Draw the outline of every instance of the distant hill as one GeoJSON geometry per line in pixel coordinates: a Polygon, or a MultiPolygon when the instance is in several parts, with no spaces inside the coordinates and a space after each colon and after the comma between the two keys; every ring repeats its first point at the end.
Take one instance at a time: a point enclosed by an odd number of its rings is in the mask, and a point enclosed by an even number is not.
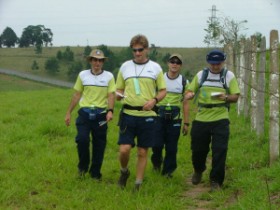
{"type": "MultiPolygon", "coordinates": [[[[58,51],[64,51],[67,47],[51,47],[43,48],[42,54],[35,54],[33,46],[28,48],[0,48],[0,68],[4,69],[8,69],[20,71],[25,72],[39,76],[66,81],[71,81],[68,77],[67,72],[70,65],[66,62],[61,62],[59,72],[54,75],[49,74],[44,68],[46,60],[51,57],[56,57],[58,51]],[[39,70],[32,70],[32,65],[35,60],[38,64],[39,70]]],[[[157,51],[160,56],[165,56],[168,52],[169,54],[176,53],[180,53],[183,57],[183,66],[182,73],[186,75],[193,75],[199,70],[203,68],[206,64],[205,57],[209,49],[207,48],[164,48],[158,47],[157,51]]],[[[70,47],[74,54],[74,60],[84,60],[83,52],[85,47],[70,47]]],[[[107,46],[113,53],[117,55],[124,47],[113,47],[107,46]]],[[[161,64],[163,69],[166,70],[167,69],[167,65],[161,61],[159,61],[161,64]]],[[[97,46],[92,46],[93,49],[97,46]]]]}

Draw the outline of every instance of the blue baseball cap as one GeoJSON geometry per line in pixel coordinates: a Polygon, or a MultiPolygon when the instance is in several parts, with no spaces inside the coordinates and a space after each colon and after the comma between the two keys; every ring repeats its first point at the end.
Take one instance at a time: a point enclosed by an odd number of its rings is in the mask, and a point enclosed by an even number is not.
{"type": "Polygon", "coordinates": [[[206,61],[211,64],[218,64],[224,62],[226,59],[226,54],[220,50],[215,49],[215,50],[210,51],[207,55],[206,57],[206,61]]]}

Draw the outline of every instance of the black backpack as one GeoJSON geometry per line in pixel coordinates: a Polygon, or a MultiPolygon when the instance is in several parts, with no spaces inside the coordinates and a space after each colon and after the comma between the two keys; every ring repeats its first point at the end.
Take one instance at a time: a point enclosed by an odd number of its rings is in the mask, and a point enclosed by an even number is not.
{"type": "Polygon", "coordinates": [[[226,68],[223,68],[221,72],[220,73],[220,79],[218,80],[207,79],[210,69],[208,68],[204,68],[203,71],[201,80],[199,86],[199,88],[201,88],[204,82],[207,81],[218,81],[222,83],[223,84],[223,88],[226,89],[226,90],[228,94],[228,91],[229,87],[227,86],[226,79],[226,75],[228,71],[226,68]]]}

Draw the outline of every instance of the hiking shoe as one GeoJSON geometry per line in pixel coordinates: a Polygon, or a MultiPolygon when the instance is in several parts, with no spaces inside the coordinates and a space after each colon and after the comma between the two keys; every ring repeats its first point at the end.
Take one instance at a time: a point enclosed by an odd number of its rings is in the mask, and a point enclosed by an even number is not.
{"type": "Polygon", "coordinates": [[[213,192],[221,190],[221,185],[218,183],[214,181],[211,181],[210,187],[210,189],[211,187],[210,192],[213,192]]]}
{"type": "Polygon", "coordinates": [[[139,192],[140,188],[141,188],[141,184],[135,184],[134,189],[133,187],[133,192],[139,192]]]}
{"type": "Polygon", "coordinates": [[[162,174],[163,176],[169,179],[173,178],[173,177],[172,173],[165,173],[167,174],[162,174]]]}
{"type": "Polygon", "coordinates": [[[192,177],[192,184],[195,185],[196,185],[200,183],[202,178],[202,173],[196,172],[195,171],[192,177]]]}
{"type": "Polygon", "coordinates": [[[156,172],[160,172],[161,170],[161,166],[159,165],[160,166],[153,165],[153,170],[156,172]]]}
{"type": "Polygon", "coordinates": [[[130,175],[130,171],[128,170],[125,172],[121,171],[121,174],[118,181],[118,185],[123,189],[126,185],[127,179],[128,179],[130,175]]]}
{"type": "Polygon", "coordinates": [[[78,172],[78,178],[83,179],[85,178],[86,171],[82,170],[79,169],[78,172]]]}
{"type": "Polygon", "coordinates": [[[102,180],[102,175],[101,174],[97,176],[90,175],[92,176],[90,177],[94,180],[101,182],[102,180]]]}

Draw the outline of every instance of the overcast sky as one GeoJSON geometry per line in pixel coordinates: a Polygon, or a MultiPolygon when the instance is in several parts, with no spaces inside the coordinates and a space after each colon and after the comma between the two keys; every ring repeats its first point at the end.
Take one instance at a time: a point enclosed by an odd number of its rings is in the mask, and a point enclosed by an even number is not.
{"type": "Polygon", "coordinates": [[[103,0],[101,1],[91,0],[0,0],[0,34],[8,26],[14,30],[18,37],[20,37],[24,28],[30,25],[43,25],[47,28],[51,29],[53,33],[53,46],[84,46],[89,45],[91,46],[103,44],[110,46],[128,46],[130,41],[131,37],[139,33],[146,35],[151,43],[157,46],[168,47],[207,47],[203,42],[208,18],[211,17],[211,9],[214,4],[216,7],[216,17],[228,17],[236,21],[248,20],[248,23],[244,25],[249,29],[241,32],[249,36],[253,35],[256,32],[260,32],[269,39],[269,34],[272,29],[276,29],[280,34],[280,0],[137,0],[103,0]]]}

